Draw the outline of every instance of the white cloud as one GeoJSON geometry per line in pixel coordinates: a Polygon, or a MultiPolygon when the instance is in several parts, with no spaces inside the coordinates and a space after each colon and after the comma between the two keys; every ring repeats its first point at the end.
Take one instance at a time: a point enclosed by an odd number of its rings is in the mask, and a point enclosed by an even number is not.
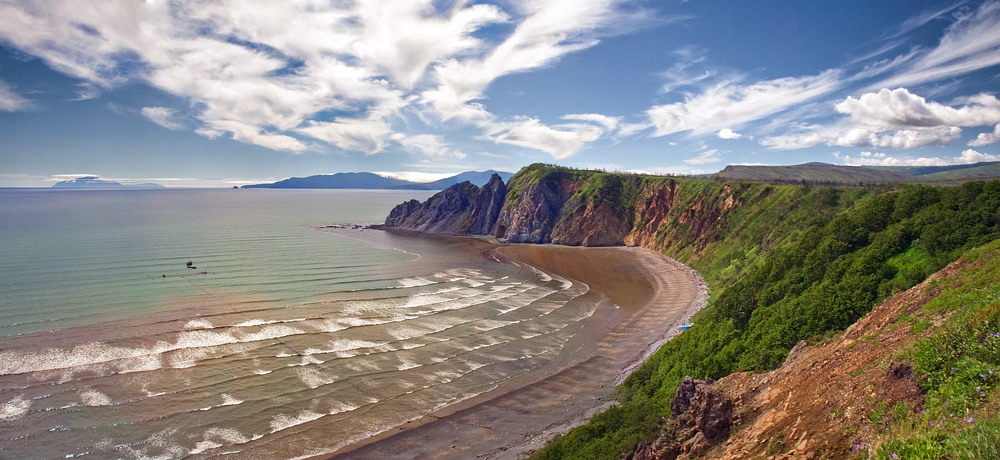
{"type": "Polygon", "coordinates": [[[24,110],[31,107],[31,102],[25,98],[14,92],[10,85],[0,79],[0,110],[12,112],[24,110]]]}
{"type": "MultiPolygon", "coordinates": [[[[913,55],[895,74],[870,86],[869,88],[912,86],[955,76],[1000,64],[1000,2],[987,1],[975,10],[958,14],[957,19],[948,29],[935,48],[916,50],[913,55]]],[[[920,17],[915,24],[925,20],[920,17]]],[[[940,14],[931,13],[935,17],[940,14]]]]}
{"type": "MultiPolygon", "coordinates": [[[[454,118],[486,124],[496,120],[477,100],[490,83],[502,76],[549,66],[566,54],[596,45],[601,37],[627,30],[624,25],[642,22],[641,13],[629,0],[556,0],[507,2],[497,5],[459,1],[444,4],[433,0],[387,0],[355,2],[246,2],[239,0],[220,0],[190,4],[173,2],[83,3],[72,0],[14,0],[0,3],[0,17],[4,18],[0,41],[37,57],[56,70],[81,80],[79,99],[93,98],[102,90],[136,80],[185,99],[196,110],[191,116],[202,123],[194,131],[209,137],[225,137],[278,150],[301,152],[308,147],[294,135],[305,135],[343,149],[371,154],[382,150],[403,120],[402,111],[416,101],[435,110],[440,120],[454,118]],[[497,42],[487,37],[482,28],[501,23],[509,24],[513,32],[497,42]]],[[[28,102],[0,86],[0,110],[21,110],[28,102]]],[[[173,126],[166,114],[146,111],[147,118],[173,126]]],[[[588,121],[608,124],[612,118],[588,121]]]]}
{"type": "Polygon", "coordinates": [[[172,130],[178,130],[183,126],[175,120],[176,112],[172,109],[164,107],[144,107],[140,113],[149,120],[162,127],[172,130]]]}
{"type": "Polygon", "coordinates": [[[601,128],[588,124],[567,124],[551,127],[541,123],[538,119],[521,117],[510,122],[496,122],[490,125],[485,134],[487,138],[499,143],[504,143],[539,150],[547,153],[556,159],[568,158],[588,144],[598,139],[604,133],[601,128]]]}
{"type": "Polygon", "coordinates": [[[388,122],[379,118],[338,118],[331,122],[308,121],[306,126],[296,129],[300,133],[318,139],[345,150],[365,153],[370,155],[381,151],[385,148],[388,136],[392,133],[392,129],[388,122]]]}
{"type": "Polygon", "coordinates": [[[580,121],[592,122],[602,126],[609,132],[615,131],[621,121],[621,117],[613,117],[600,114],[587,113],[585,114],[571,114],[560,117],[565,120],[580,121]]]}
{"type": "Polygon", "coordinates": [[[705,151],[701,153],[695,157],[684,160],[684,163],[694,165],[708,164],[715,163],[721,161],[721,157],[716,149],[711,149],[705,151]]]}
{"type": "Polygon", "coordinates": [[[696,135],[710,133],[737,126],[766,117],[824,95],[840,87],[838,70],[830,70],[814,76],[782,78],[743,85],[728,81],[720,83],[698,94],[687,93],[683,102],[655,106],[646,111],[647,115],[655,129],[652,136],[661,136],[686,131],[696,135]]]}
{"type": "Polygon", "coordinates": [[[983,146],[995,143],[1000,141],[1000,124],[997,124],[994,128],[992,132],[987,132],[979,133],[976,139],[970,141],[968,145],[971,147],[976,147],[983,146]]]}
{"type": "Polygon", "coordinates": [[[851,120],[859,125],[884,128],[889,127],[918,128],[949,126],[979,126],[1000,123],[1000,101],[994,95],[980,94],[966,99],[967,105],[952,107],[935,102],[929,102],[925,98],[911,93],[905,87],[892,90],[884,88],[876,92],[865,93],[856,99],[850,96],[835,106],[837,111],[850,116],[851,120]]]}
{"type": "Polygon", "coordinates": [[[730,140],[735,139],[739,139],[745,136],[741,134],[736,132],[729,128],[723,128],[716,133],[717,137],[730,140]]]}
{"type": "Polygon", "coordinates": [[[94,84],[87,82],[82,82],[77,84],[75,89],[76,97],[73,101],[83,101],[95,99],[101,95],[101,90],[94,84]]]}
{"type": "Polygon", "coordinates": [[[844,156],[840,157],[845,165],[860,166],[940,166],[956,164],[968,164],[991,161],[1000,161],[1000,156],[981,153],[971,149],[966,149],[957,156],[953,157],[925,157],[893,156],[883,153],[861,152],[858,157],[844,156]]]}
{"type": "Polygon", "coordinates": [[[468,122],[487,122],[492,118],[482,104],[474,101],[482,99],[484,90],[499,77],[549,66],[565,55],[591,47],[599,43],[599,36],[616,32],[613,28],[636,21],[636,15],[630,15],[621,9],[624,0],[539,0],[515,2],[523,18],[505,40],[479,58],[463,60],[452,59],[434,66],[435,87],[423,92],[420,99],[442,120],[458,119],[468,122]]]}
{"type": "Polygon", "coordinates": [[[447,144],[441,136],[425,134],[401,137],[397,141],[406,149],[426,157],[427,161],[432,161],[436,162],[453,159],[457,159],[461,160],[466,158],[466,154],[451,147],[447,144]]]}
{"type": "MultiPolygon", "coordinates": [[[[990,94],[980,94],[958,100],[955,107],[927,100],[903,88],[892,90],[882,89],[877,92],[866,93],[856,98],[850,96],[835,105],[836,111],[849,116],[829,126],[807,126],[797,132],[764,138],[759,142],[765,146],[779,150],[796,149],[819,145],[904,149],[919,148],[932,145],[949,145],[961,137],[963,126],[979,126],[1000,123],[1000,100],[990,94]]],[[[983,135],[984,140],[989,139],[988,135],[983,135]]]]}

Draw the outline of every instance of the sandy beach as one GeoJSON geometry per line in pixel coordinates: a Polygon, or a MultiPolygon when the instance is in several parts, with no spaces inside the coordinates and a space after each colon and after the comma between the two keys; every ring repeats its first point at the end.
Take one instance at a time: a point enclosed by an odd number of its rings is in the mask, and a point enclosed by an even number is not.
{"type": "Polygon", "coordinates": [[[564,433],[613,403],[615,385],[677,331],[677,327],[703,306],[707,298],[707,290],[698,273],[651,250],[624,247],[586,248],[546,245],[496,245],[473,239],[464,239],[466,244],[481,245],[481,250],[501,261],[524,264],[589,285],[602,300],[606,314],[595,316],[591,330],[580,336],[586,342],[562,367],[539,372],[500,387],[496,390],[428,414],[404,425],[342,448],[332,455],[336,459],[425,459],[518,458],[527,455],[558,434],[564,433]]]}

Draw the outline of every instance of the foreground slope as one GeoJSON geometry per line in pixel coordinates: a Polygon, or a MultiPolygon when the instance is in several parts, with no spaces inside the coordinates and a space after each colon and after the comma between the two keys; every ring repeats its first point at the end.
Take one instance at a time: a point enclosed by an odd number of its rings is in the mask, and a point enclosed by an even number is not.
{"type": "Polygon", "coordinates": [[[717,459],[763,458],[782,453],[805,458],[842,458],[850,456],[884,458],[998,458],[1000,392],[994,390],[1000,379],[1000,241],[968,251],[958,260],[911,289],[891,297],[842,333],[813,346],[802,341],[789,355],[783,365],[770,372],[732,374],[713,384],[720,397],[733,407],[727,440],[710,445],[685,438],[669,435],[635,448],[628,456],[633,460],[668,458],[679,453],[717,459]]]}

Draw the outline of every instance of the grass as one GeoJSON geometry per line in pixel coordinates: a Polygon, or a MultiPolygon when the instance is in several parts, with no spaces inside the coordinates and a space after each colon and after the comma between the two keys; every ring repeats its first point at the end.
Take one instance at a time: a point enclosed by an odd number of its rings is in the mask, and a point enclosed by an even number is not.
{"type": "Polygon", "coordinates": [[[924,316],[923,322],[935,316],[947,316],[947,323],[929,336],[918,341],[905,355],[913,361],[919,385],[925,391],[923,408],[920,412],[904,411],[894,416],[888,435],[870,457],[882,459],[1000,459],[1000,414],[996,411],[1000,405],[1000,275],[1000,242],[994,242],[969,252],[964,258],[972,263],[963,269],[959,277],[944,283],[937,283],[941,290],[918,314],[924,316]]]}
{"type": "MultiPolygon", "coordinates": [[[[541,451],[537,458],[615,459],[640,442],[654,440],[661,417],[669,415],[669,402],[683,376],[720,378],[734,371],[766,369],[781,365],[791,347],[801,340],[832,335],[850,325],[883,299],[926,278],[971,247],[994,240],[1000,232],[1000,182],[972,183],[956,188],[909,186],[899,190],[787,186],[674,178],[656,180],[673,182],[676,194],[665,219],[655,231],[656,239],[650,246],[699,270],[711,288],[710,305],[693,319],[698,324],[657,351],[618,387],[620,405],[613,414],[622,424],[598,422],[579,427],[541,451]],[[726,201],[736,204],[725,212],[717,212],[726,201]]],[[[629,201],[632,195],[597,173],[574,172],[582,196],[629,201]]],[[[625,181],[637,181],[639,199],[657,186],[650,177],[634,176],[625,181]]],[[[933,326],[928,313],[910,326],[919,331],[933,326]]]]}

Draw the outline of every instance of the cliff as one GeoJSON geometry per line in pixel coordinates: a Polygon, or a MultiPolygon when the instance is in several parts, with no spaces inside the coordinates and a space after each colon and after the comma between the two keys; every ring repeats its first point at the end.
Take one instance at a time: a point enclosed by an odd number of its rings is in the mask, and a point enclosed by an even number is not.
{"type": "Polygon", "coordinates": [[[459,235],[487,235],[492,232],[506,197],[506,186],[499,175],[493,174],[489,181],[481,188],[467,181],[452,186],[436,194],[423,203],[413,200],[401,204],[392,209],[385,222],[385,226],[423,232],[459,235]]]}
{"type": "Polygon", "coordinates": [[[664,252],[710,275],[727,270],[726,276],[738,274],[748,267],[748,263],[794,234],[819,223],[859,200],[881,192],[873,189],[814,188],[756,183],[727,183],[714,180],[640,175],[628,175],[576,170],[543,164],[534,164],[522,169],[505,185],[499,177],[494,177],[481,189],[467,183],[457,184],[435,195],[424,203],[412,201],[396,206],[385,221],[386,227],[433,233],[488,235],[513,243],[549,243],[579,246],[638,246],[664,252]]]}
{"type": "MultiPolygon", "coordinates": [[[[959,187],[904,186],[897,188],[821,187],[602,173],[535,164],[523,169],[508,182],[501,208],[488,233],[508,241],[592,246],[625,244],[655,249],[698,270],[713,290],[709,305],[694,318],[695,326],[665,344],[618,387],[619,404],[539,451],[536,458],[617,458],[641,444],[646,446],[633,454],[653,458],[666,451],[686,455],[719,448],[717,442],[702,443],[700,415],[672,420],[670,402],[685,376],[740,382],[739,372],[772,370],[782,365],[791,350],[803,340],[822,340],[848,328],[886,298],[915,286],[974,247],[1000,238],[1000,181],[966,183],[959,187]],[[670,440],[670,430],[681,434],[679,444],[670,440]]],[[[412,203],[399,207],[386,225],[419,230],[438,228],[433,216],[457,223],[472,219],[471,190],[457,188],[423,203],[412,203]],[[445,199],[448,194],[466,196],[466,204],[445,199]]],[[[801,440],[802,431],[793,427],[791,431],[763,431],[770,440],[751,436],[770,455],[788,447],[781,438],[801,440]]],[[[741,431],[749,412],[745,392],[721,390],[733,403],[733,426],[741,431]]],[[[1000,371],[1000,355],[977,369],[1000,371]]],[[[745,434],[733,434],[726,443],[741,446],[745,434]]],[[[467,232],[462,225],[444,224],[449,232],[467,232]]],[[[961,369],[963,365],[951,363],[941,369],[961,369]]],[[[821,373],[812,388],[822,388],[821,373]]],[[[874,402],[871,411],[887,411],[874,402]]],[[[744,452],[761,454],[759,446],[744,452]]],[[[844,398],[863,397],[855,391],[844,398]]],[[[719,399],[706,392],[706,401],[719,399]]]]}

